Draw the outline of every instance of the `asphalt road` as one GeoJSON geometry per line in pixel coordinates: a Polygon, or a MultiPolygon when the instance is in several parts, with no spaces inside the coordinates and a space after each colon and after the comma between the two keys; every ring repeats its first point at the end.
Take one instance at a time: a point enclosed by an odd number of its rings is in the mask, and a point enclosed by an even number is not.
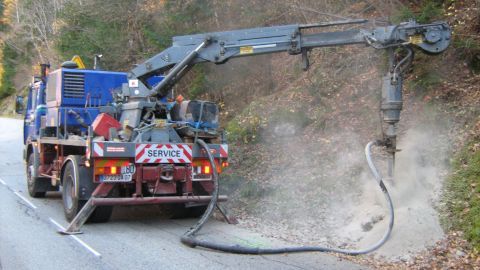
{"type": "MultiPolygon", "coordinates": [[[[30,198],[27,191],[22,154],[23,145],[22,136],[22,122],[18,120],[0,118],[0,269],[181,269],[364,269],[352,263],[327,254],[311,253],[258,256],[236,255],[186,247],[179,242],[179,237],[196,221],[192,219],[174,220],[164,218],[158,207],[116,207],[112,219],[109,223],[99,224],[87,224],[82,229],[84,234],[73,236],[62,236],[56,232],[62,227],[66,227],[67,223],[64,218],[60,192],[47,193],[47,198],[41,199],[30,198]]],[[[201,232],[202,238],[254,246],[271,247],[286,244],[274,239],[269,239],[233,225],[211,220],[201,232]]]]}

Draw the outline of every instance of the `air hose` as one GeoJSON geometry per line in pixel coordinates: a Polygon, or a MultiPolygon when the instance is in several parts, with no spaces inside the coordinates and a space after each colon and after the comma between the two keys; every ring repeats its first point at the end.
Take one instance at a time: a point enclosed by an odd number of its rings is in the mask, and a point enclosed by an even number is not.
{"type": "Polygon", "coordinates": [[[393,228],[394,220],[394,213],[393,204],[390,196],[380,174],[374,164],[371,157],[371,147],[374,145],[380,145],[381,141],[373,141],[368,143],[365,148],[365,153],[368,165],[374,177],[382,191],[388,204],[390,214],[390,218],[388,228],[383,237],[375,244],[367,248],[359,250],[354,250],[316,246],[298,246],[278,248],[259,248],[236,245],[221,244],[195,238],[195,234],[200,230],[212,214],[217,202],[219,190],[218,175],[213,157],[207,144],[202,140],[198,138],[197,142],[205,151],[211,164],[213,175],[214,188],[211,199],[205,212],[198,222],[185,233],[181,238],[181,242],[186,245],[193,248],[198,246],[209,249],[238,254],[277,254],[286,253],[309,252],[330,252],[351,255],[357,255],[366,254],[375,250],[382,246],[389,237],[393,228]]]}

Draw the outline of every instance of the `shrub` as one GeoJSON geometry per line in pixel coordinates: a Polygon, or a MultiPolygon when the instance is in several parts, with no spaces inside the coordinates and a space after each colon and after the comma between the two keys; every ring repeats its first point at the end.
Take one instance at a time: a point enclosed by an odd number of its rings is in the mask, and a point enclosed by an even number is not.
{"type": "Polygon", "coordinates": [[[1,54],[2,64],[0,67],[0,100],[14,93],[15,89],[13,82],[13,78],[15,75],[16,70],[15,67],[15,62],[18,57],[18,53],[12,48],[4,43],[1,49],[2,50],[1,54]]]}
{"type": "Polygon", "coordinates": [[[254,116],[242,117],[237,117],[233,119],[227,124],[226,128],[228,140],[234,142],[253,143],[258,142],[259,138],[258,134],[261,127],[262,120],[259,116],[253,115],[254,116]]]}
{"type": "Polygon", "coordinates": [[[480,150],[478,149],[480,144],[477,140],[466,147],[455,159],[453,163],[453,173],[446,183],[446,187],[448,191],[448,197],[444,198],[448,217],[443,220],[443,224],[463,231],[467,240],[473,245],[475,249],[480,250],[480,160],[480,150]]]}
{"type": "Polygon", "coordinates": [[[194,99],[199,97],[203,94],[207,92],[205,69],[201,66],[197,66],[195,67],[194,67],[192,76],[193,78],[189,84],[188,87],[188,94],[190,99],[194,99]]]}
{"type": "Polygon", "coordinates": [[[459,51],[459,55],[463,58],[467,60],[468,63],[471,70],[476,73],[480,72],[480,42],[475,39],[471,37],[460,37],[456,36],[453,42],[453,46],[459,51]]]}
{"type": "Polygon", "coordinates": [[[440,18],[443,14],[443,9],[440,1],[428,0],[421,6],[418,12],[414,12],[408,6],[403,6],[399,9],[397,13],[392,16],[392,22],[397,23],[404,21],[414,18],[418,23],[427,23],[440,18]]]}
{"type": "Polygon", "coordinates": [[[442,78],[437,72],[431,71],[426,70],[418,75],[415,79],[411,81],[414,90],[421,91],[424,93],[432,89],[440,83],[442,82],[442,78]]]}

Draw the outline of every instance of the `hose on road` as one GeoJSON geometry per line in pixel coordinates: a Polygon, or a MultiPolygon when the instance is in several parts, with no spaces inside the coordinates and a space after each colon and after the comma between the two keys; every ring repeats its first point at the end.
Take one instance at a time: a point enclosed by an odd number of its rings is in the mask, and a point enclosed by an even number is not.
{"type": "Polygon", "coordinates": [[[394,212],[393,203],[381,176],[372,160],[371,153],[372,146],[381,144],[381,141],[373,141],[368,143],[365,148],[365,154],[368,165],[375,179],[382,191],[389,207],[390,217],[388,228],[382,238],[376,243],[368,248],[357,250],[334,248],[318,246],[298,246],[278,248],[259,248],[236,245],[231,245],[212,242],[195,238],[195,234],[200,230],[212,214],[217,202],[219,190],[218,175],[213,157],[207,144],[202,140],[198,138],[197,142],[201,148],[203,148],[207,154],[212,167],[214,188],[211,200],[205,212],[198,222],[181,237],[181,242],[186,245],[193,248],[198,246],[209,249],[238,254],[277,254],[286,253],[309,252],[327,252],[340,253],[350,255],[359,255],[371,252],[379,248],[386,242],[390,235],[393,228],[394,220],[394,212]]]}

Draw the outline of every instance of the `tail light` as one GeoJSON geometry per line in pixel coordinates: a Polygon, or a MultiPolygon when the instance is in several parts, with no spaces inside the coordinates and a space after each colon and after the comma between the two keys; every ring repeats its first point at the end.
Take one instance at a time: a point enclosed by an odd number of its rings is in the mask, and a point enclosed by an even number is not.
{"type": "MultiPolygon", "coordinates": [[[[194,160],[192,166],[193,166],[193,170],[195,174],[212,174],[212,167],[208,159],[201,159],[199,160],[194,160]]],[[[228,162],[222,162],[221,164],[219,160],[215,160],[216,169],[218,173],[221,173],[222,169],[228,166],[228,162]]]]}
{"type": "Polygon", "coordinates": [[[96,167],[95,170],[95,175],[110,175],[119,174],[121,168],[116,166],[111,166],[113,167],[96,167]]]}

